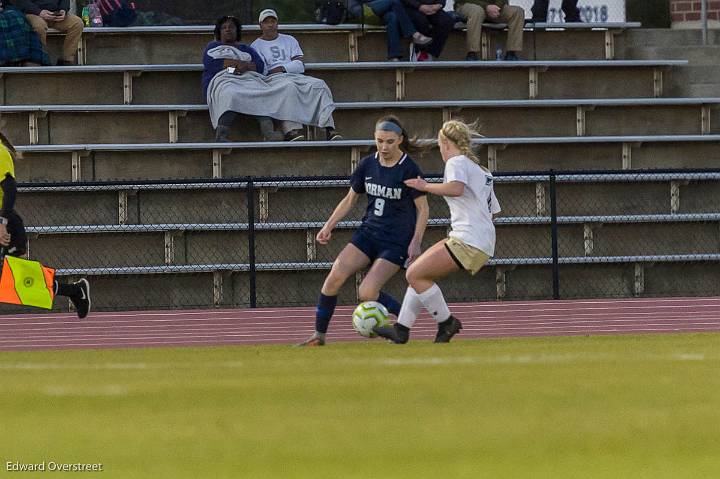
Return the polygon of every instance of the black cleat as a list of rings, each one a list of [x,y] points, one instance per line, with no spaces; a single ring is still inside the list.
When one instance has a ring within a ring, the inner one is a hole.
[[[71,296],[70,299],[76,310],[78,317],[81,319],[85,318],[89,313],[91,309],[90,286],[89,282],[84,278],[80,279],[77,283],[73,283],[78,286],[80,290],[80,294],[75,296]]]
[[[457,319],[451,315],[447,320],[443,322],[438,324],[438,331],[435,338],[434,343],[448,343],[452,338],[455,335],[462,329],[462,323]]]
[[[379,336],[389,340],[396,344],[404,344],[408,342],[410,329],[397,323],[394,324],[389,326],[373,327],[373,331]]]

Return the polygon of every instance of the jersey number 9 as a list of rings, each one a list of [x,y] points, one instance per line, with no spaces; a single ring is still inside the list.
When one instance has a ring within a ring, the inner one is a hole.
[[[384,199],[380,198],[376,198],[375,201],[375,208],[374,212],[375,216],[382,216],[384,211],[385,201]]]

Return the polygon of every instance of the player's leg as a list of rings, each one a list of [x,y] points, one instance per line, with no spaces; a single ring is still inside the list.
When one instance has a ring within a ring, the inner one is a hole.
[[[349,243],[339,254],[325,280],[319,296],[316,311],[315,333],[299,346],[320,346],[325,344],[325,336],[337,303],[337,295],[348,278],[367,266],[370,262],[369,255],[353,243]],[[357,232],[352,241],[356,241],[358,236]],[[363,243],[359,242],[361,248]]]
[[[359,291],[360,301],[377,301],[384,305],[391,314],[398,315],[400,310],[400,305],[398,301],[389,294],[383,291],[382,288],[400,269],[400,265],[385,258],[377,258],[359,286]]]
[[[441,240],[426,251],[409,267],[406,276],[409,285],[404,298],[397,323],[391,327],[379,328],[375,329],[376,333],[397,343],[404,343],[408,341],[410,331],[424,306],[439,324],[439,336],[441,330],[444,332],[451,331],[450,338],[462,327],[459,321],[452,316],[441,292],[435,281],[461,269],[460,267],[450,255],[445,246],[446,240]]]

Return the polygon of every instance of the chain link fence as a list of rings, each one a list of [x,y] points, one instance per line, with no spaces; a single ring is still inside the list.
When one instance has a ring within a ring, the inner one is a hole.
[[[59,275],[71,280],[83,276],[90,277],[98,310],[312,305],[333,261],[359,225],[366,205],[364,198],[337,227],[328,246],[317,245],[314,237],[348,190],[347,178],[250,178],[194,182],[154,182],[21,185],[17,208],[28,229],[30,257],[57,269]],[[692,295],[719,294],[717,266],[720,259],[720,175],[719,171],[497,174],[495,190],[504,212],[496,221],[497,245],[495,258],[475,277],[458,274],[444,282],[449,301]],[[448,210],[443,198],[429,196],[431,216],[425,237],[424,248],[445,237],[449,227]],[[354,303],[361,274],[341,292],[341,303]],[[398,273],[387,288],[400,297],[406,286],[403,275]]]

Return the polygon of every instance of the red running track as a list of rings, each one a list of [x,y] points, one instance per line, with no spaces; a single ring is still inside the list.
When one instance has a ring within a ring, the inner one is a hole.
[[[246,309],[94,313],[83,321],[70,314],[33,314],[0,316],[0,351],[55,349],[151,347],[281,344],[297,343],[310,335],[314,328],[314,308],[284,308],[280,309]],[[662,299],[590,300],[466,303],[451,305],[451,309],[465,327],[457,338],[478,338],[693,332],[720,331],[720,298],[668,298]],[[365,340],[351,329],[349,317],[352,307],[338,307],[328,337],[329,341]],[[431,339],[437,327],[429,316],[423,314],[413,330],[412,339]]]

